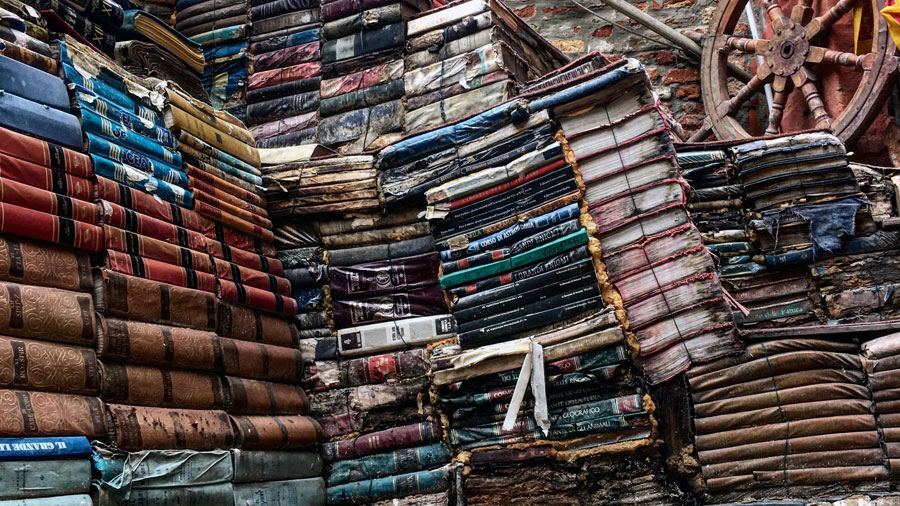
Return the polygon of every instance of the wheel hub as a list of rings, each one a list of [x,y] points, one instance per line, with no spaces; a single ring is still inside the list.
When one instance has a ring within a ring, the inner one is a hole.
[[[795,73],[803,66],[809,54],[809,44],[806,33],[802,26],[791,21],[788,21],[776,31],[765,52],[764,56],[770,69],[777,75],[786,77]]]

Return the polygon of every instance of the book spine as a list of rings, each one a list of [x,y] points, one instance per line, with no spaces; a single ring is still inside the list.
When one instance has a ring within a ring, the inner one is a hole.
[[[270,291],[287,297],[291,295],[291,283],[285,278],[279,277],[218,259],[214,259],[216,273],[217,277],[260,289]]]
[[[273,481],[298,478],[316,477],[321,475],[323,466],[321,456],[316,452],[288,451],[268,451],[233,449],[232,453],[234,469],[234,483],[249,483],[261,481]]]
[[[75,291],[90,291],[93,284],[90,269],[90,259],[86,253],[36,242],[0,235],[0,279],[28,285],[36,285]]]
[[[43,495],[40,491],[51,490],[54,495],[63,496],[78,494],[85,494],[90,491],[91,469],[91,461],[87,457],[82,459],[14,461],[0,462],[0,476],[15,476],[15,479],[5,480],[4,487],[0,491],[0,501],[13,500],[18,504],[23,504],[22,499]]]
[[[169,223],[101,199],[97,204],[100,210],[100,220],[103,224],[174,245],[199,252],[207,252],[207,240],[205,236],[195,231]]]
[[[187,368],[214,371],[221,371],[223,367],[223,356],[218,336],[210,332],[109,318],[103,320],[97,348],[99,356],[105,360],[118,360],[150,365],[167,366],[176,365]]]
[[[175,106],[170,105],[169,110],[172,114],[174,128],[185,130],[213,146],[223,150],[230,155],[234,156],[253,167],[260,167],[259,155],[255,148],[242,142],[226,133],[206,123]]]
[[[100,389],[98,365],[94,351],[88,348],[82,348],[24,339],[18,339],[0,336],[0,387],[11,388],[20,388],[86,395],[96,395]]]
[[[101,311],[112,316],[148,322],[177,325],[196,329],[211,330],[216,329],[216,297],[212,293],[165,284],[104,269],[98,269],[95,273],[95,297],[103,301]]]
[[[141,488],[132,492],[132,497],[138,497],[142,506],[167,506],[171,504],[190,504],[195,505],[232,504],[234,500],[234,491],[231,483],[219,483],[210,485],[195,485],[184,487],[177,487],[169,486],[157,488]],[[94,506],[116,506],[122,504],[122,500],[112,491],[101,486],[95,494],[96,501]],[[89,501],[86,505],[92,505]]]
[[[80,436],[58,436],[52,437],[6,438],[0,438],[0,461],[21,461],[51,459],[55,458],[70,459],[78,457],[89,458],[92,454],[92,450],[87,438]]]
[[[448,463],[452,457],[450,448],[443,441],[430,445],[398,450],[392,452],[369,456],[354,460],[348,460],[338,461],[333,464],[328,480],[329,487],[346,483],[412,472],[435,467]]]
[[[217,282],[218,287],[217,292],[220,298],[230,302],[235,302],[247,305],[253,308],[277,314],[282,314],[286,316],[292,316],[296,314],[298,310],[297,302],[294,299],[285,297],[275,293],[244,285],[239,284],[223,279],[218,279]]]
[[[305,393],[299,386],[290,384],[268,382],[227,376],[226,381],[231,402],[230,413],[235,414],[267,414],[274,415],[309,414],[309,402]]]
[[[290,322],[282,318],[256,311],[246,307],[223,303],[218,303],[218,326],[217,331],[220,336],[243,340],[263,343],[290,348],[297,348],[299,344],[299,335],[295,326]]]
[[[322,454],[326,461],[331,461],[356,458],[401,448],[430,443],[439,440],[444,436],[439,423],[429,422],[391,428],[386,430],[362,435],[352,440],[327,443],[322,446]]]
[[[225,226],[221,223],[214,223],[213,227],[205,232],[208,238],[222,242],[234,248],[242,249],[251,252],[269,257],[274,257],[276,253],[272,240],[262,240],[258,237],[252,236]]]
[[[101,365],[103,381],[103,392],[101,397],[105,402],[162,407],[193,409],[224,409],[228,407],[228,399],[221,378],[214,374],[176,369],[165,369],[149,366],[106,362]]]
[[[7,129],[0,128],[0,134],[5,139],[0,151],[34,164],[65,172],[79,177],[88,178],[92,177],[92,167],[88,156],[67,148]]]
[[[4,437],[84,436],[90,439],[106,439],[107,431],[104,404],[97,398],[70,394],[14,390],[0,390],[0,412],[5,413],[5,423],[0,433]]]
[[[438,277],[438,253],[429,253],[410,257],[343,267],[339,266],[329,267],[328,272],[328,280],[333,297],[346,298],[401,292],[434,284]]]
[[[445,489],[449,486],[450,474],[450,467],[446,466],[439,469],[420,471],[383,478],[334,486],[327,489],[327,504],[352,504],[413,495],[434,493]]]
[[[234,435],[228,416],[224,411],[175,409],[166,408],[133,406],[118,404],[111,404],[107,406],[115,432],[115,441],[120,450],[135,451],[159,449],[179,449],[208,450],[231,447],[234,442]]]
[[[452,316],[446,315],[431,316],[400,320],[338,330],[338,344],[342,355],[349,357],[401,348],[406,345],[423,344],[437,340],[456,332],[456,323]]]
[[[285,506],[325,504],[325,483],[321,477],[278,481],[266,481],[255,483],[235,484],[233,501],[238,504],[265,504],[271,506]]]
[[[322,429],[314,419],[307,416],[298,415],[292,416],[255,416],[235,415],[230,418],[239,435],[240,449],[291,449],[314,448],[320,438]]]
[[[448,311],[442,290],[436,284],[403,292],[398,291],[390,294],[369,297],[359,300],[332,300],[331,305],[335,326],[341,328],[357,326],[382,321],[408,317],[429,316],[442,314]]]
[[[190,210],[155,198],[151,195],[104,177],[97,175],[97,198],[115,203],[139,213],[170,223],[177,226],[202,233],[206,233],[212,230],[214,224]]]
[[[24,337],[65,343],[92,346],[95,341],[95,323],[93,315],[93,301],[89,294],[73,292],[43,287],[4,282],[0,282],[0,301],[7,311],[0,316],[0,333],[11,336]]]
[[[214,293],[216,280],[214,275],[189,269],[152,259],[124,253],[112,250],[106,250],[106,267],[110,270],[142,278],[172,285]]]
[[[120,252],[162,262],[173,265],[206,273],[214,273],[212,262],[208,254],[202,253],[143,235],[139,233],[131,232],[113,226],[103,225],[104,235],[104,241],[106,248]]]
[[[190,192],[182,187],[173,185],[153,176],[126,165],[121,164],[105,157],[91,154],[96,175],[100,176],[131,187],[134,189],[184,207],[191,207],[193,203],[193,198]],[[102,197],[115,201],[113,198]]]

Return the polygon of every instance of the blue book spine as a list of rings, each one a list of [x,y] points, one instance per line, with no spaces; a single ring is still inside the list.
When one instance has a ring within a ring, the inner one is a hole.
[[[0,438],[0,461],[69,458],[88,457],[93,453],[89,441],[84,436],[72,436],[70,437],[45,437],[23,438]]]
[[[94,173],[101,176],[152,195],[156,195],[162,199],[186,208],[193,208],[193,198],[190,192],[180,187],[172,185],[153,176],[144,173],[134,168],[113,161],[104,157],[93,154],[91,156],[94,168]]]
[[[164,146],[157,142],[132,131],[121,124],[104,117],[89,109],[81,109],[82,130],[99,135],[115,143],[142,153],[148,156],[178,167],[182,166],[182,161],[180,153]]]
[[[189,185],[189,180],[187,175],[177,168],[153,159],[135,151],[111,142],[90,132],[86,132],[89,153],[101,156],[135,168],[143,172],[150,174],[161,180],[186,189]]]

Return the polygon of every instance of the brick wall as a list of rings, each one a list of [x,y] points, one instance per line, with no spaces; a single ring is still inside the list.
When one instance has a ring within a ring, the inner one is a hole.
[[[662,38],[603,4],[589,0],[579,1],[611,22],[601,20],[567,0],[507,0],[508,4],[543,35],[572,57],[591,51],[598,50],[609,55],[619,55],[638,58],[643,62],[664,105],[689,133],[701,125],[705,114],[700,94],[699,63],[686,59],[663,43],[655,43],[622,30],[619,26],[625,26],[652,39],[665,42]],[[633,2],[641,9],[678,30],[697,30],[704,31],[717,4],[715,0],[650,0]]]

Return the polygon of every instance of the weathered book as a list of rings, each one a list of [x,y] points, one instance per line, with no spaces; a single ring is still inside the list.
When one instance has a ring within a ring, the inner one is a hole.
[[[90,444],[84,436],[57,436],[52,437],[4,438],[0,439],[0,461],[44,460],[87,458],[91,456],[92,452]]]
[[[322,456],[327,461],[331,461],[347,459],[355,459],[391,450],[416,446],[443,439],[443,433],[439,423],[421,423],[397,427],[382,431],[362,435],[354,439],[322,444]]]
[[[655,235],[648,235],[641,243],[631,245],[611,253],[604,252],[603,260],[607,267],[607,272],[611,278],[617,278],[637,270],[645,269],[649,265],[663,261],[667,257],[675,253],[687,251],[701,247],[703,242],[697,229],[689,224],[686,224]]]
[[[617,250],[639,242],[646,237],[656,235],[679,227],[690,222],[687,210],[680,204],[671,204],[661,209],[655,210],[633,218],[628,222],[617,228],[599,236],[603,249],[611,253]],[[596,222],[602,223],[603,218],[600,214],[591,214]]]
[[[320,438],[321,428],[314,419],[306,416],[240,416],[236,415],[230,417],[239,437],[240,449],[287,449],[314,448]]]
[[[216,240],[207,239],[207,250],[211,256],[255,270],[270,274],[276,276],[280,276],[284,275],[282,264],[280,260],[239,248],[233,247]]]
[[[93,174],[89,156],[70,149],[7,129],[0,129],[0,133],[5,139],[4,145],[0,149],[4,153],[34,164],[65,172],[80,177],[89,177]]]
[[[165,123],[168,128],[183,130],[241,160],[254,167],[260,166],[258,153],[255,148],[244,143],[212,125],[204,122],[198,118],[170,103],[165,112]]]
[[[273,234],[269,227],[271,227],[271,223],[265,223],[259,224],[253,222],[261,220],[248,220],[246,216],[242,217],[221,208],[227,206],[227,203],[218,200],[218,207],[207,202],[215,197],[205,196],[207,197],[199,197],[194,200],[194,207],[198,213],[219,224],[267,242],[272,242],[274,238]],[[194,193],[198,193],[201,191],[194,188]],[[268,222],[268,219],[263,219]]]
[[[154,176],[141,171],[129,165],[121,164],[105,157],[92,154],[91,156],[96,175],[106,178],[180,206],[191,207],[194,201],[191,193],[184,188],[166,182]]]
[[[63,195],[80,200],[88,201],[92,199],[93,188],[89,179],[28,161],[0,152],[0,160],[4,165],[3,179],[14,181],[43,190]]]
[[[94,452],[94,462],[100,477],[101,488],[109,490],[112,496],[124,496],[130,491],[138,495],[142,489],[169,489],[181,487],[201,487],[218,483],[226,483],[231,481],[234,475],[229,450],[194,451],[188,450],[149,450],[133,452],[121,451],[102,443],[95,442],[93,446]]]
[[[88,395],[96,395],[100,390],[100,376],[97,359],[92,349],[0,336],[0,367],[5,373],[0,376],[0,387]]]
[[[383,384],[365,385],[343,389],[335,389],[311,393],[310,404],[312,413],[318,417],[328,416],[353,411],[363,412],[419,403],[427,390],[428,384],[427,378],[421,377],[390,384]]]
[[[286,296],[289,296],[291,292],[291,285],[288,279],[245,267],[216,258],[214,260],[217,277],[235,282],[244,285],[266,290]]]
[[[211,332],[174,327],[170,327],[127,320],[101,318],[97,334],[97,353],[102,359],[160,366],[174,366],[200,370],[219,371],[223,368],[223,358],[218,336]]]
[[[296,327],[287,320],[262,312],[258,312],[246,307],[219,302],[218,306],[217,331],[220,336],[249,341],[253,341],[282,347],[297,348],[299,339]]]
[[[448,310],[444,295],[437,283],[433,283],[419,288],[413,288],[405,290],[397,289],[390,293],[379,295],[365,296],[354,299],[344,300],[332,298],[331,307],[335,326],[339,328],[353,327],[388,320],[414,317],[440,315]]]
[[[259,169],[237,157],[220,150],[212,145],[184,130],[178,132],[179,149],[187,160],[198,167],[248,191],[256,191],[253,185],[262,184],[259,175]]]
[[[5,56],[0,56],[0,88],[18,98],[66,112],[70,110],[69,97],[62,79]]]
[[[207,248],[207,238],[198,232],[178,226],[168,222],[142,214],[105,200],[100,200],[97,205],[99,209],[100,219],[103,224],[138,235],[140,239],[155,239],[178,247],[182,250],[187,249],[197,252],[205,252]],[[212,272],[208,269],[198,269],[207,272]]]
[[[315,110],[320,107],[318,92],[312,91],[274,98],[249,104],[247,108],[247,120],[250,125],[259,125],[267,122],[276,121],[286,117],[295,116]]]
[[[114,428],[114,440],[120,449],[131,451],[155,449],[179,449],[208,450],[231,447],[235,441],[235,436],[228,416],[224,411],[175,409],[107,404],[109,416]]]
[[[205,273],[214,273],[213,262],[205,251],[206,242],[204,237],[197,234],[196,240],[203,249],[195,250],[184,247],[137,233],[104,224],[104,244],[106,248],[131,255],[166,263]],[[123,214],[127,210],[119,207]],[[177,230],[173,231],[177,234]]]
[[[456,332],[456,323],[452,316],[446,315],[439,315],[414,318],[338,330],[338,348],[342,356],[357,356],[398,349],[411,345],[422,345],[443,339],[452,335]]]
[[[323,417],[316,419],[322,426],[324,439],[331,441],[342,439],[347,435],[380,431],[407,424],[433,421],[438,419],[438,415],[432,404],[424,404],[420,407],[416,405],[407,405],[374,411],[350,411]]]
[[[312,9],[301,10],[291,13],[260,20],[253,20],[251,42],[256,43],[266,39],[274,38],[279,38],[295,32],[304,31],[317,27],[320,20],[320,9],[316,8]]]
[[[90,271],[90,260],[87,254],[74,250],[16,238],[9,236],[0,236],[0,279],[6,280],[22,284],[45,286],[76,291],[90,291],[93,283]]]
[[[98,311],[110,316],[148,322],[176,325],[199,329],[214,330],[216,326],[216,296],[211,293],[179,287],[119,273],[105,269],[96,269],[94,273],[94,298]]]
[[[653,263],[648,268],[614,279],[613,282],[626,305],[635,299],[689,276],[713,271],[714,267],[711,255],[702,247],[682,253],[673,253],[669,259]]]
[[[259,72],[251,74],[248,80],[248,91],[252,90],[265,88],[284,83],[303,80],[320,76],[321,72],[321,66],[319,62],[306,62],[287,67]]]
[[[127,503],[132,504],[140,504],[150,506],[160,506],[174,501],[185,504],[227,504],[233,502],[233,488],[231,483],[217,483],[217,484],[183,487],[133,488]],[[122,494],[106,488],[95,489],[93,496],[95,506],[114,506],[123,504]]]
[[[377,500],[438,492],[448,488],[450,481],[451,468],[449,465],[437,469],[420,471],[364,481],[355,482],[334,486],[330,486],[327,490],[327,500],[329,504],[359,504]]]
[[[250,483],[262,481],[274,481],[301,478],[316,477],[321,475],[323,466],[321,457],[318,452],[249,450],[241,449],[231,449],[234,472],[233,483]]]
[[[355,460],[344,460],[333,463],[331,473],[328,477],[328,485],[333,486],[341,484],[422,470],[440,466],[449,462],[452,455],[449,447],[444,441],[429,445],[399,450],[387,453],[373,455]]]
[[[235,180],[234,176],[217,174],[218,171],[208,172],[185,162],[185,172],[189,175],[191,185],[203,182],[208,187],[217,189],[207,191],[228,199],[232,204],[244,206],[248,210],[263,209],[266,203],[256,187],[250,186],[243,180]],[[260,215],[265,213],[257,211]]]
[[[269,505],[274,506],[288,506],[300,504],[309,505],[325,505],[325,483],[321,477],[285,480],[281,481],[268,480],[256,483],[234,484],[234,499],[235,503],[257,506]]]
[[[328,116],[348,111],[382,103],[401,98],[404,92],[404,85],[402,79],[398,79],[385,83],[378,84],[362,89],[346,93],[322,100],[319,109],[319,113],[324,116]]]
[[[0,317],[0,333],[11,336],[16,336],[79,345],[92,346],[95,340],[95,323],[93,314],[94,306],[89,294],[44,287],[2,282],[0,286],[0,307],[6,308]]]
[[[29,502],[23,500],[31,498],[47,497],[47,504],[54,499],[49,496],[64,496],[78,494],[87,494],[90,490],[91,462],[89,458],[83,457],[79,459],[51,460],[13,461],[0,462],[0,504],[7,503],[23,504]]]
[[[231,403],[228,411],[233,414],[309,414],[309,402],[305,393],[299,386],[290,384],[276,383],[226,376],[225,378]]]
[[[107,178],[96,176],[97,185],[95,194],[96,198],[114,203],[137,212],[177,226],[202,233],[212,230],[213,226],[212,222],[192,211],[171,203],[161,201],[152,195],[130,187]]]
[[[197,271],[160,261],[110,250],[106,250],[102,257],[100,266],[109,270],[167,284],[214,293],[216,279],[213,274]]]
[[[177,369],[166,369],[150,366],[105,362],[101,366],[101,374],[103,381],[102,398],[105,402],[147,406],[192,409],[225,409],[229,402],[222,379],[215,374]]]
[[[225,226],[220,223],[212,222],[213,226],[211,230],[205,232],[208,238],[224,243],[233,248],[241,249],[249,252],[270,257],[274,257],[276,253],[275,247],[270,240],[264,240]]]
[[[243,377],[283,382],[296,383],[302,378],[302,358],[299,350],[279,346],[225,338],[218,338],[223,356],[223,371],[227,374]]]
[[[0,412],[4,412],[4,423],[0,428],[0,433],[3,437],[84,436],[91,439],[107,439],[107,432],[105,406],[98,398],[67,394],[44,392],[13,390],[0,390]]]
[[[333,298],[350,298],[406,291],[434,284],[438,277],[438,253],[427,253],[427,254],[343,267],[337,266],[329,268],[328,279]]]
[[[347,266],[365,263],[412,256],[430,252],[435,250],[435,242],[431,235],[419,238],[387,244],[335,250],[329,250],[329,266]]]
[[[428,370],[424,350],[419,349],[405,351],[340,361],[319,361],[307,367],[304,376],[304,380],[310,389],[317,390],[332,388],[363,385],[417,377],[426,374]]]
[[[246,305],[257,309],[287,316],[292,316],[296,314],[298,309],[297,303],[294,299],[272,292],[237,283],[219,278],[217,282],[217,293],[220,298],[227,301]]]

